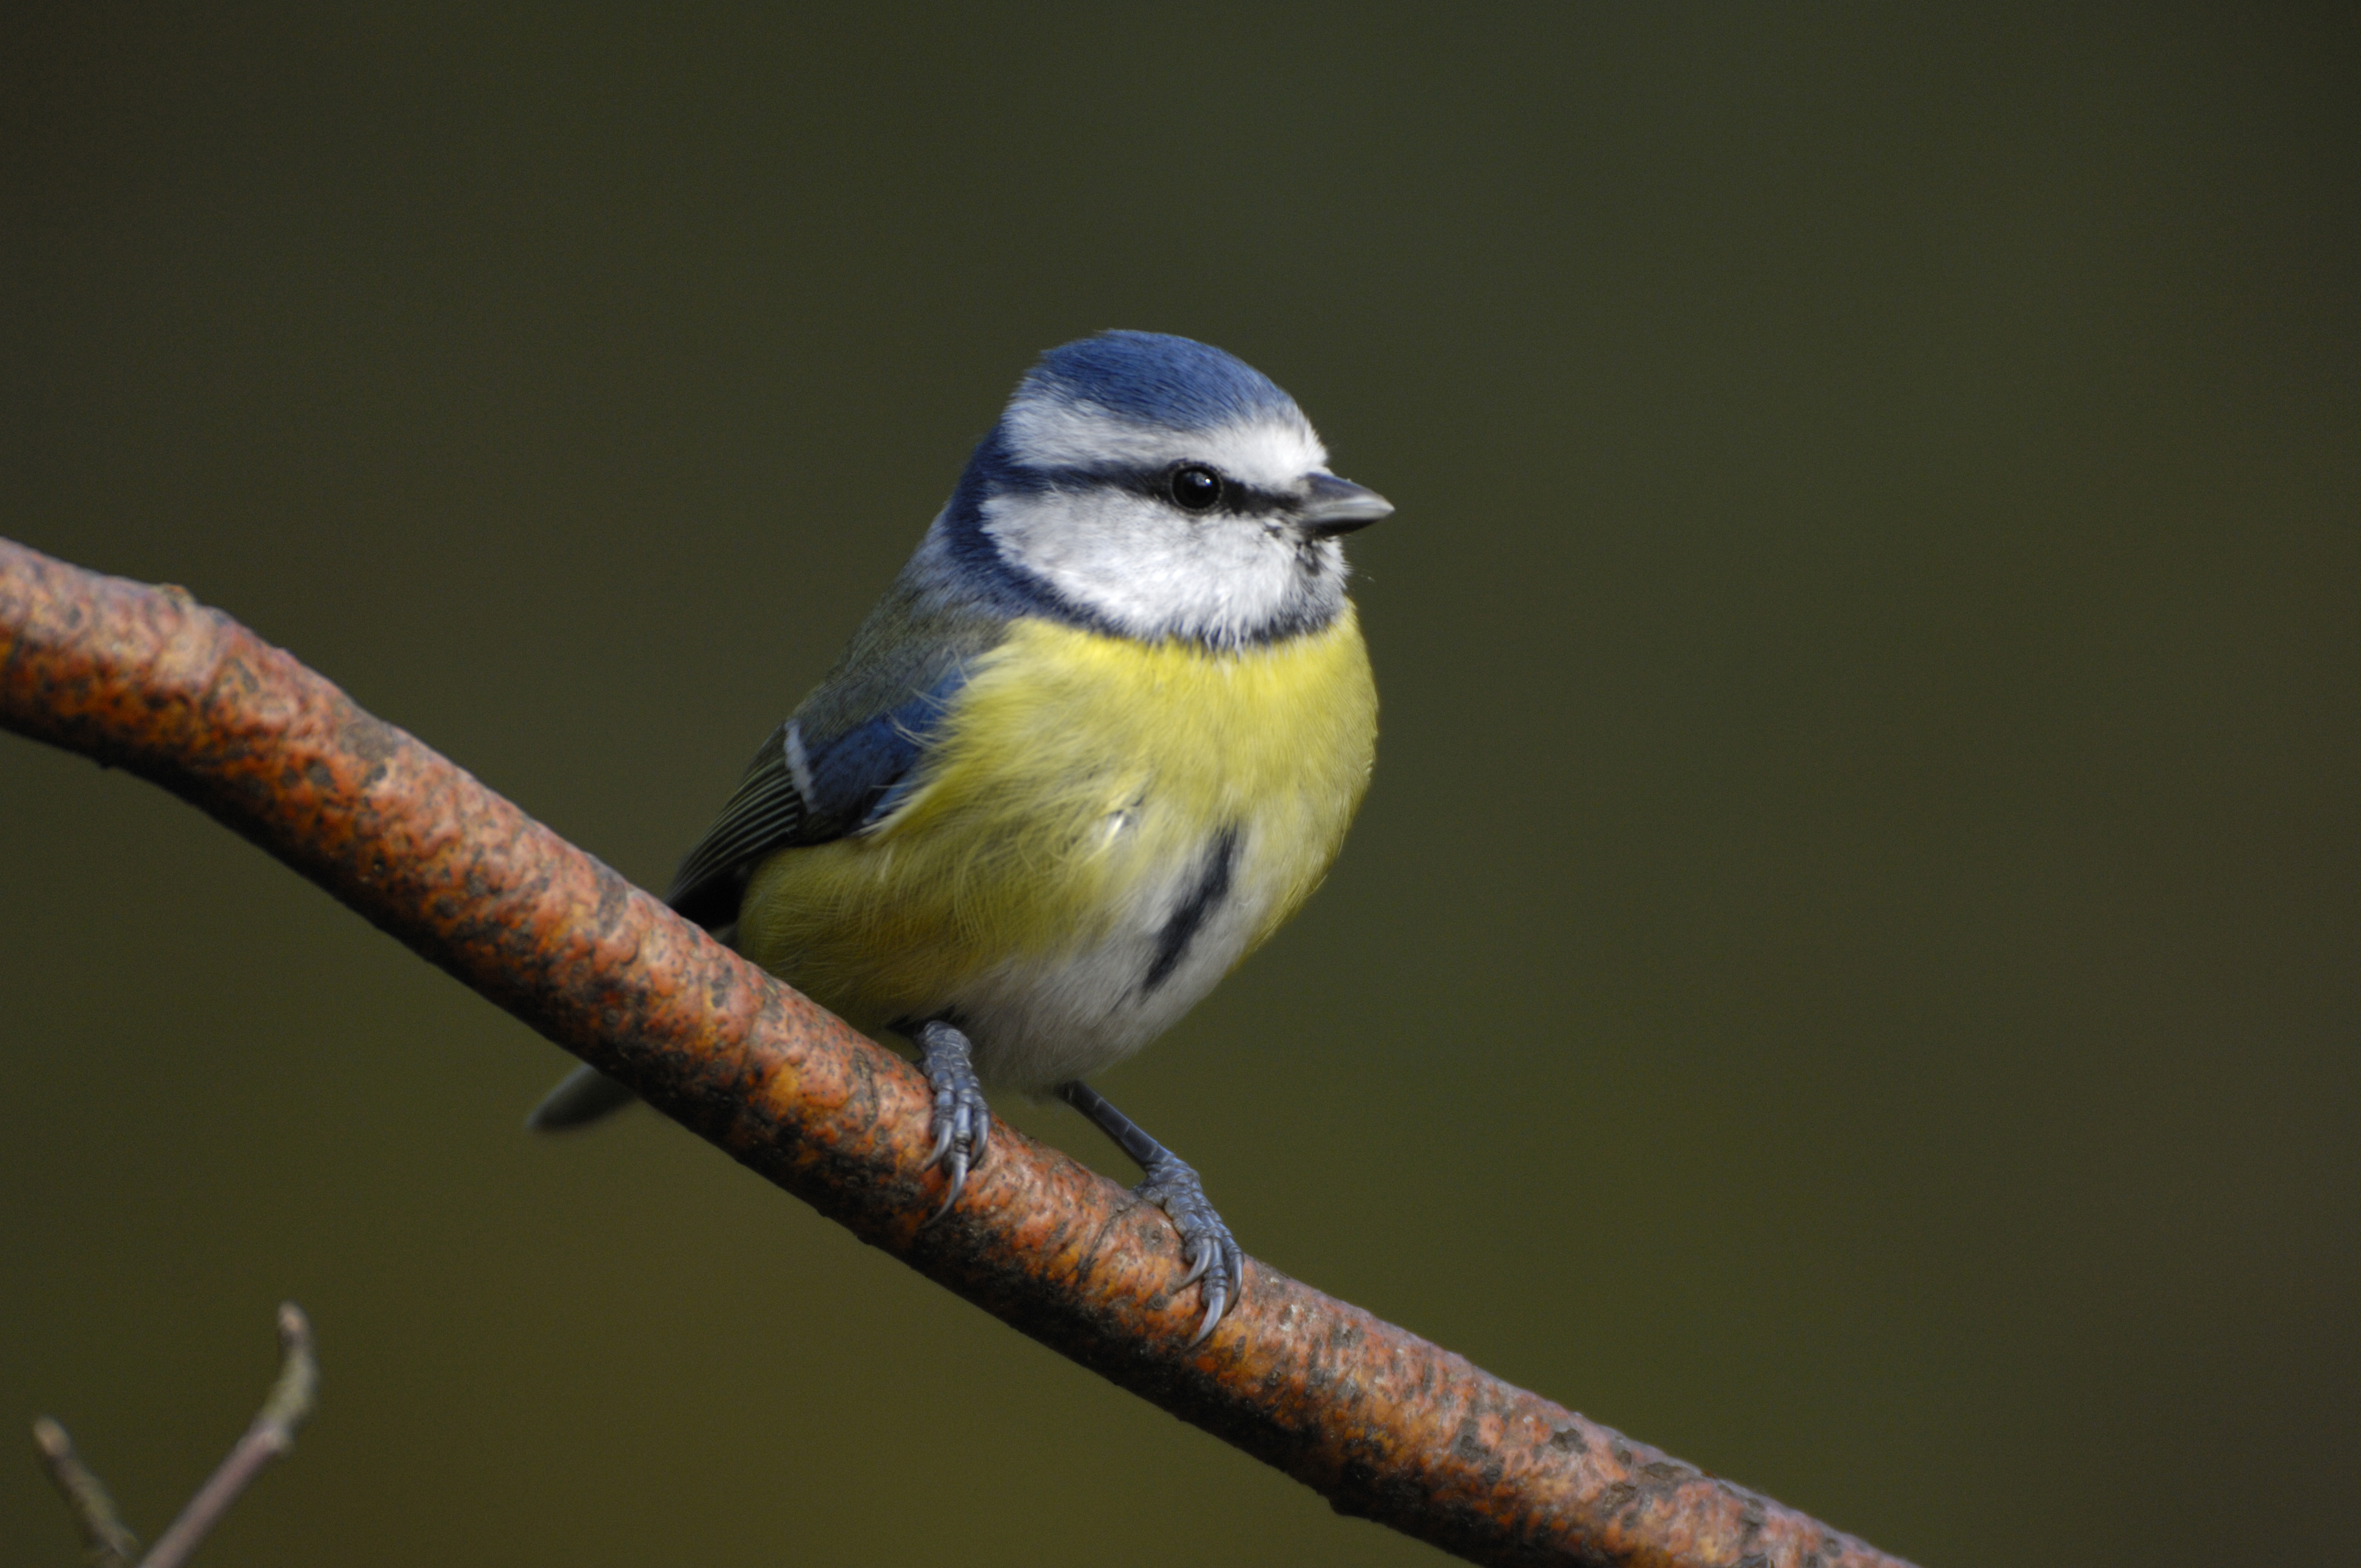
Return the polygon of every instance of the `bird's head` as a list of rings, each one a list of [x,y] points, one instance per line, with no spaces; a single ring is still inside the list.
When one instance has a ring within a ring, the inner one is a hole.
[[[1017,580],[1109,629],[1144,639],[1177,637],[1228,647],[1323,626],[1342,607],[1346,569],[1339,536],[1386,517],[1393,509],[1379,495],[1329,473],[1325,450],[1295,401],[1263,375],[1224,352],[1182,337],[1118,330],[1049,351],[1017,387],[999,423],[979,446],[944,521]]]

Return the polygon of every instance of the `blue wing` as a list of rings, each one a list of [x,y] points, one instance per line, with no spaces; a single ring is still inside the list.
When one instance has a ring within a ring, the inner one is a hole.
[[[872,828],[892,813],[917,781],[917,767],[966,674],[961,666],[930,686],[833,736],[815,739],[795,719],[782,725],[763,742],[720,815],[681,864],[665,902],[687,918],[714,928],[732,922],[753,864],[777,850],[829,842]]]

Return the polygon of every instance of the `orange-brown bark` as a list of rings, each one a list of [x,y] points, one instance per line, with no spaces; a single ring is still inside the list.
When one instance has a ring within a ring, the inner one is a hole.
[[[1170,1223],[1119,1186],[1005,1126],[952,1214],[924,1228],[945,1178],[927,1168],[929,1102],[917,1071],[720,946],[411,736],[359,709],[335,685],[184,592],[100,576],[0,540],[0,725],[137,773],[171,790],[298,870],[368,919],[787,1191],[1026,1333],[1311,1486],[1342,1512],[1367,1517],[1478,1563],[1859,1567],[1898,1561],[1483,1372],[1460,1357],[1251,1261],[1245,1302],[1192,1352],[1196,1291],[1170,1291],[1182,1270]]]

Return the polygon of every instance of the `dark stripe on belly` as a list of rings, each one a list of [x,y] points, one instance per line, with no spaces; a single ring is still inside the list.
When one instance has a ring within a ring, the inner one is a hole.
[[[1233,826],[1223,828],[1212,842],[1195,884],[1157,936],[1155,957],[1139,989],[1143,996],[1157,990],[1177,969],[1205,920],[1228,894],[1236,854],[1238,829]]]

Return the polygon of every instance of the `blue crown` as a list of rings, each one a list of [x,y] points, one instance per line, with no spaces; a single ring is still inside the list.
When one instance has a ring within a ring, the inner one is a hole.
[[[1027,375],[1022,392],[1044,394],[1064,400],[1088,400],[1130,419],[1183,431],[1201,431],[1260,416],[1299,416],[1291,399],[1263,374],[1220,349],[1180,336],[1131,331],[1110,331],[1049,350]]]

